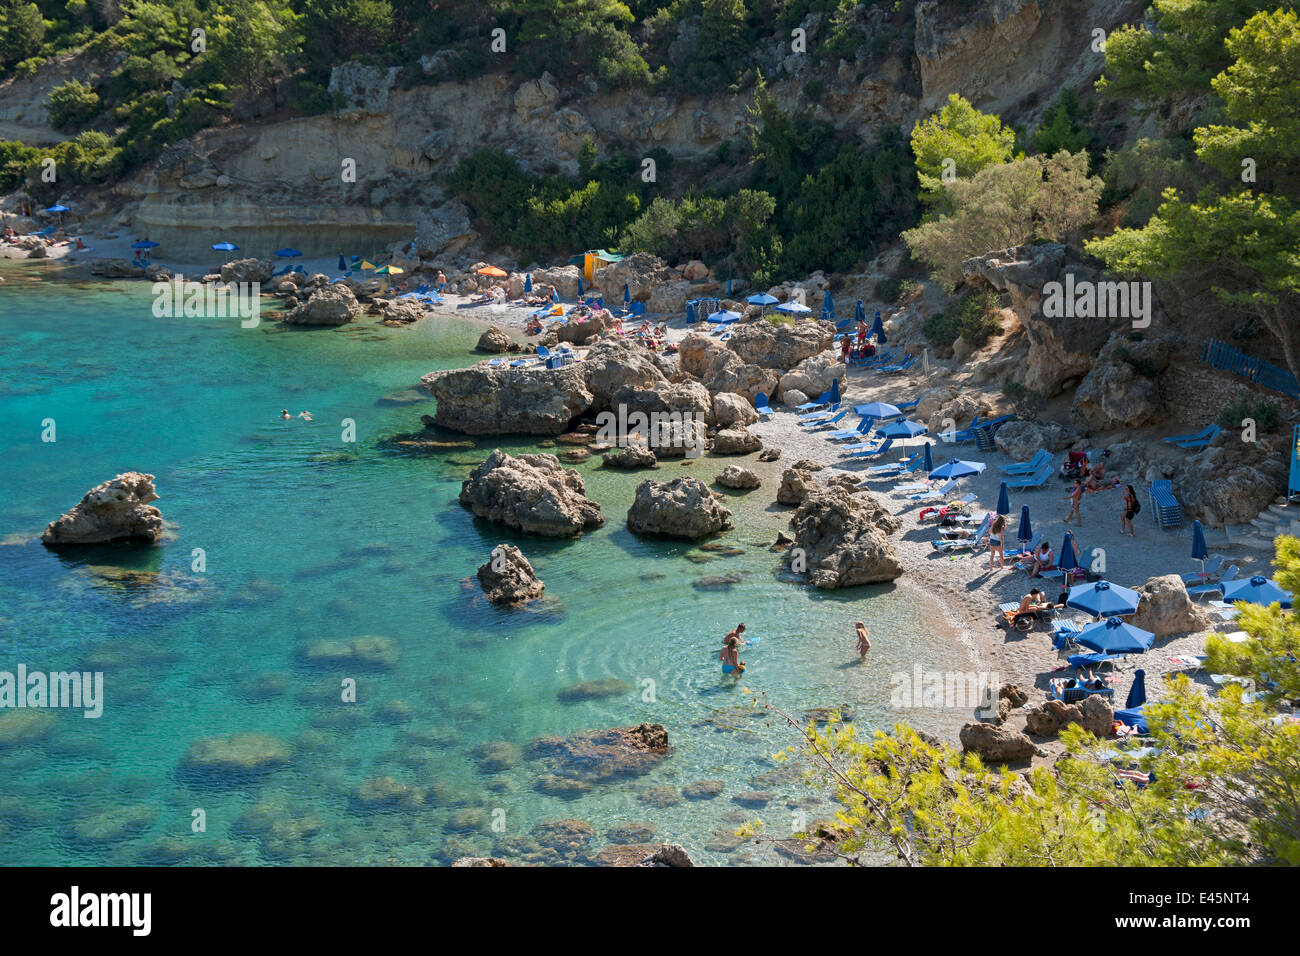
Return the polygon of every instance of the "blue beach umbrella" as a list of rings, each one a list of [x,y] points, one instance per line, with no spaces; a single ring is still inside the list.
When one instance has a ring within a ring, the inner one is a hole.
[[[1202,577],[1204,574],[1204,566],[1209,555],[1202,524],[1199,520],[1195,520],[1193,527],[1193,541],[1191,558],[1200,561],[1202,565]]]
[[[1294,596],[1282,588],[1274,581],[1258,574],[1247,579],[1226,582],[1219,585],[1224,600],[1230,602],[1241,601],[1264,605],[1278,603],[1289,607]]]
[[[232,251],[236,251],[240,248],[233,243],[227,242],[222,242],[211,245],[212,250],[229,252]]]
[[[805,314],[811,312],[810,308],[794,300],[792,300],[779,304],[775,310],[787,314]]]
[[[1006,482],[1005,480],[1000,483],[999,495],[996,509],[996,513],[1000,515],[1006,515],[1010,513],[1009,495]]]
[[[926,426],[912,420],[900,420],[885,426],[877,432],[881,437],[908,439],[926,434],[928,430]]]
[[[856,301],[855,308],[854,321],[861,321],[865,322],[865,310],[864,305],[861,299]]]
[[[629,284],[625,282],[623,293],[623,300],[625,304],[629,304],[631,300],[630,293]]]
[[[580,275],[578,279],[577,293],[577,297],[581,298],[584,293],[584,288],[583,281]]]
[[[527,273],[525,278],[524,291],[526,293],[532,293],[532,282],[531,273]]]
[[[1068,581],[1071,577],[1068,573],[1079,566],[1075,549],[1073,536],[1070,531],[1066,531],[1057,565],[1062,571],[1067,572],[1064,580]]]
[[[1093,583],[1083,584],[1071,587],[1067,601],[1067,605],[1087,612],[1096,617],[1106,617],[1133,614],[1137,609],[1140,597],[1136,591],[1103,580]]]
[[[775,297],[765,293],[758,293],[747,298],[748,304],[761,305],[765,310],[767,306],[774,304],[778,301]]]
[[[342,272],[347,270],[347,263],[344,255],[340,254],[338,259],[337,268]]]
[[[1103,654],[1145,653],[1153,644],[1154,634],[1129,624],[1118,617],[1112,616],[1103,621],[1095,622],[1086,626],[1076,635],[1075,640],[1078,644]]]
[[[730,277],[727,284],[727,294],[729,298],[732,296],[732,280]]]
[[[868,337],[875,336],[879,345],[885,345],[887,341],[883,328],[881,313],[877,310],[871,327],[868,334]]]
[[[1135,671],[1131,687],[1125,703],[1125,709],[1133,709],[1141,706],[1146,703],[1145,678],[1145,671],[1139,668]]]
[[[57,204],[43,210],[48,213],[61,213],[66,211],[70,211],[70,208],[61,204]]]
[[[304,254],[300,251],[292,248],[287,247],[283,249],[275,251],[274,255],[281,258],[291,258],[300,257]]]
[[[838,405],[841,400],[841,395],[838,378],[834,378],[832,384],[830,391],[832,404]]]
[[[558,302],[558,292],[556,288],[552,286],[550,297],[553,302]]]
[[[824,291],[824,299],[822,309],[822,317],[826,319],[834,320],[834,309],[832,297],[828,289]]]
[[[862,417],[866,417],[880,420],[896,418],[901,415],[900,409],[894,405],[881,402],[875,402],[855,406],[855,413]]]
[[[985,463],[955,459],[951,459],[929,473],[928,477],[932,479],[940,478],[945,479],[952,479],[965,477],[982,473],[986,467]]]
[[[923,455],[923,469],[927,474],[933,469],[932,460],[932,443],[927,442],[924,446]]]
[[[695,307],[694,303],[687,303],[686,308],[686,320],[688,324],[695,324],[697,320]]]
[[[1017,535],[1017,540],[1024,545],[1033,540],[1033,536],[1030,515],[1030,510],[1028,505],[1023,505],[1020,517]]]
[[[131,249],[138,250],[150,249],[159,246],[159,243],[148,240],[140,240],[130,246]]]

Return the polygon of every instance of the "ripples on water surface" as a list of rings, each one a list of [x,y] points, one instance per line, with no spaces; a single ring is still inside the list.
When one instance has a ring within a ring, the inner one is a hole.
[[[494,444],[518,453],[538,446],[509,438],[427,456],[394,454],[380,439],[417,428],[430,403],[383,402],[430,370],[468,364],[479,328],[442,319],[395,331],[367,324],[336,330],[240,329],[236,321],[152,318],[147,284],[41,285],[12,272],[0,292],[0,536],[0,670],[88,668],[105,671],[105,712],[97,721],[58,711],[0,734],[0,863],[427,863],[492,852],[539,860],[528,834],[538,822],[571,817],[592,825],[591,854],[610,842],[609,829],[641,820],[708,863],[782,862],[770,847],[739,847],[721,831],[758,816],[774,834],[788,832],[795,807],[827,811],[769,758],[791,741],[788,731],[767,722],[742,690],[719,683],[719,637],[741,619],[762,641],[745,655],[751,667],[743,684],[790,711],[848,703],[863,723],[889,723],[889,676],[919,663],[942,669],[964,668],[965,655],[948,634],[926,632],[915,595],[902,588],[867,588],[827,596],[773,579],[777,558],[763,548],[786,520],[771,504],[772,485],[734,502],[737,528],[722,539],[744,553],[709,558],[692,545],[636,539],[622,520],[640,476],[578,466],[609,520],[606,527],[570,543],[511,535],[476,519],[454,502],[463,476]],[[34,540],[40,531],[93,485],[127,469],[153,472],[175,539],[160,548],[55,556]],[[649,774],[566,799],[533,788],[542,767],[526,755],[532,738],[646,721],[665,724],[675,751]],[[178,771],[193,739],[241,732],[269,734],[290,746],[288,765],[259,779],[217,786]],[[462,584],[499,540],[520,545],[547,584],[547,602],[537,611],[497,611]],[[295,650],[309,641],[389,636],[398,650],[392,668],[341,672],[304,668]],[[381,812],[355,800],[360,785],[381,776],[410,787]],[[622,680],[611,697],[562,704],[556,694],[580,681]],[[868,665],[852,663],[851,621],[870,623],[876,642]],[[681,787],[699,780],[725,780],[724,793],[707,802],[681,799]],[[709,480],[722,466],[717,459],[663,467],[655,478],[688,472]],[[731,797],[755,789],[775,795],[762,810],[741,808]],[[742,577],[727,590],[701,590],[696,578],[734,572]],[[963,714],[911,715],[930,729],[950,729]],[[340,677],[358,677],[359,703],[340,704]],[[279,421],[280,408],[312,411],[313,423]],[[339,440],[344,417],[356,420],[356,444]],[[207,833],[190,833],[193,809],[206,811]],[[193,548],[205,549],[206,573],[190,571]],[[39,441],[46,418],[56,420],[57,442]]]

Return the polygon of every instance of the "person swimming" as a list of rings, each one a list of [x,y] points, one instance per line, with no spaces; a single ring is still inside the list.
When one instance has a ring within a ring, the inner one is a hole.
[[[282,409],[280,416],[283,420],[291,420],[292,416],[287,409]]]
[[[298,414],[298,418],[309,422],[313,420],[311,413],[307,411],[303,411]]]

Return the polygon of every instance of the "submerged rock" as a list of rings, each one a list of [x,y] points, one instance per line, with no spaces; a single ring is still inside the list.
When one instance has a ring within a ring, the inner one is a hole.
[[[630,689],[630,685],[625,681],[615,678],[583,681],[563,689],[557,693],[557,697],[560,701],[568,703],[619,696],[627,693]]]
[[[683,476],[666,483],[649,480],[642,482],[637,488],[634,501],[627,514],[627,526],[633,533],[657,535],[692,540],[696,540],[730,528],[731,512],[700,479]]]
[[[305,665],[324,668],[353,667],[368,669],[388,669],[396,664],[398,653],[396,643],[391,637],[368,635],[348,640],[318,640],[298,647],[297,656]]]
[[[462,486],[459,501],[479,516],[514,529],[540,535],[559,537],[577,536],[586,529],[602,526],[605,521],[598,504],[585,496],[585,485],[578,471],[563,468],[555,455],[531,454],[513,457],[497,449],[474,470]]]
[[[181,770],[189,775],[205,778],[217,782],[238,782],[245,779],[258,777],[282,768],[288,764],[290,757],[290,748],[285,742],[271,735],[262,733],[239,733],[227,736],[201,739],[192,742],[181,762]]]
[[[599,783],[623,777],[638,776],[651,770],[670,751],[667,730],[661,724],[642,724],[637,726],[620,727],[578,734],[565,738],[541,738],[531,743],[529,757],[544,760],[554,775]]]
[[[637,442],[630,442],[624,447],[614,449],[603,456],[602,467],[629,470],[643,468],[655,468],[658,464],[656,455],[644,444]]]
[[[499,544],[493,550],[490,560],[478,568],[477,576],[484,592],[492,603],[511,606],[525,603],[540,597],[546,586],[536,574],[530,562],[516,546],[508,544]]]
[[[719,430],[714,437],[712,449],[714,454],[723,455],[743,455],[761,451],[763,447],[762,441],[742,425],[735,425],[731,427]]]
[[[163,520],[160,510],[149,503],[159,498],[155,491],[153,475],[127,471],[92,488],[76,506],[48,525],[42,536],[42,542],[48,546],[89,545],[123,541],[157,542],[163,533]]]

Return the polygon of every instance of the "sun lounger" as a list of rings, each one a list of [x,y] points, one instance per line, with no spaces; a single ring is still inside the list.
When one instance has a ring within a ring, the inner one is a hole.
[[[928,501],[946,497],[957,485],[959,479],[951,479],[942,486],[907,496],[908,500],[915,501]]]
[[[1211,443],[1221,430],[1217,424],[1213,424],[1196,433],[1185,435],[1164,437],[1163,441],[1186,448],[1204,447]]]
[[[762,393],[756,393],[754,401],[755,409],[760,418],[765,419],[770,418],[774,415],[774,411],[770,407],[766,394]]]
[[[1014,475],[1027,475],[1036,472],[1044,465],[1050,465],[1052,458],[1051,454],[1044,449],[1039,449],[1032,458],[1027,461],[1005,466],[1001,469],[1005,474]]]
[[[801,423],[808,423],[816,421],[823,421],[833,416],[837,409],[837,405],[832,405],[828,408],[821,411],[799,415],[797,421]]]
[[[1164,528],[1180,526],[1183,520],[1183,515],[1181,505],[1177,500],[1172,491],[1172,482],[1168,480],[1153,481],[1150,493],[1151,512],[1153,520],[1159,528]]]
[[[1027,553],[1032,553],[1037,549],[1043,538],[1043,533],[1035,533],[1033,538],[1026,547],[1007,550],[1004,551],[1004,557],[1008,559],[1013,558],[1018,558]]]
[[[801,412],[810,412],[814,410],[823,408],[832,404],[833,400],[833,393],[830,391],[825,391],[817,400],[804,403],[797,406],[795,410]]]
[[[1082,632],[1082,627],[1075,622],[1056,613],[1053,619],[1052,643],[1055,650],[1063,650],[1076,645],[1076,638]],[[1077,657],[1089,658],[1086,663],[1094,666],[1109,660],[1115,659],[1113,655],[1097,654],[1093,655],[1077,655],[1067,658],[1067,661],[1077,667],[1083,665],[1075,662]]]
[[[1180,574],[1181,580],[1186,583],[1200,584],[1207,582],[1218,573],[1225,559],[1219,555],[1214,555],[1207,563],[1204,569]]]
[[[919,463],[923,457],[920,453],[917,453],[902,461],[873,466],[867,469],[865,473],[877,480],[904,471],[915,463]]]
[[[920,397],[909,402],[896,404],[895,405],[902,413],[917,407],[920,402]]]
[[[987,542],[988,531],[995,513],[989,512],[973,532],[962,530],[959,536],[957,529],[941,532],[944,537],[932,541],[932,548],[944,552],[980,547]]]
[[[880,366],[877,371],[888,374],[895,374],[907,371],[915,363],[915,355],[908,354],[903,362],[897,364]]]
[[[1109,686],[1095,687],[1086,687],[1076,679],[1057,678],[1050,682],[1052,696],[1066,704],[1080,702],[1089,696],[1096,695],[1114,698],[1114,688]]]
[[[879,446],[873,449],[866,449],[850,452],[849,458],[873,458],[878,457],[887,453],[892,445],[894,439],[890,438],[885,440]]]
[[[1051,475],[1052,469],[1050,462],[1031,475],[1013,479],[1006,482],[1008,489],[1015,488],[1021,489],[1041,487]]]
[[[874,422],[871,418],[864,417],[860,421],[858,425],[853,428],[837,430],[824,435],[825,439],[836,441],[845,440],[862,436],[869,432]]]
[[[1181,670],[1188,669],[1195,671],[1199,670],[1203,668],[1206,657],[1202,656],[1173,656],[1166,659],[1174,667]]]
[[[834,425],[844,418],[848,413],[848,409],[842,409],[827,419],[816,421],[801,422],[809,432],[816,431]]]

